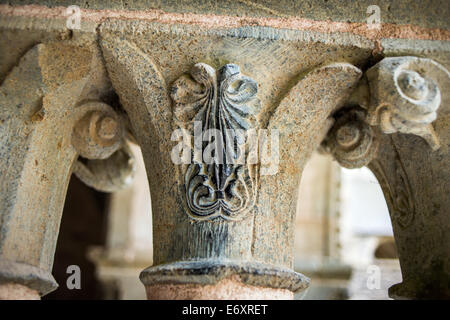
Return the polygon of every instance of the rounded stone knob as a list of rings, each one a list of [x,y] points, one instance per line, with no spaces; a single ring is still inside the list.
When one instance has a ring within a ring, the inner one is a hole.
[[[400,88],[404,94],[412,99],[417,100],[423,100],[428,95],[429,91],[427,80],[421,76],[418,72],[411,70],[402,70],[398,78],[398,83]]]
[[[351,147],[358,143],[360,139],[360,130],[357,125],[356,125],[352,123],[348,123],[338,128],[336,132],[336,142],[342,147],[346,148]]]
[[[73,129],[72,138],[72,144],[81,156],[88,159],[105,159],[112,155],[122,144],[124,129],[120,122],[119,117],[111,107],[101,102],[91,102],[80,107],[86,110],[83,116],[77,122]]]
[[[98,136],[104,139],[112,139],[117,134],[118,128],[118,124],[116,120],[111,117],[107,116],[98,121],[100,122],[100,123],[98,127]]]
[[[334,116],[336,120],[327,137],[322,144],[326,151],[332,154],[339,164],[346,168],[359,168],[366,165],[372,160],[378,149],[378,142],[371,127],[366,122],[366,111],[359,107],[354,107],[344,108]]]

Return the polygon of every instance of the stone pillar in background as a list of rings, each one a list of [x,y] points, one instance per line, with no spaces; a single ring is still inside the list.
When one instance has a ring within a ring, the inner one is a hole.
[[[134,156],[136,168],[133,182],[128,188],[111,194],[109,203],[108,216],[106,248],[93,248],[89,255],[96,264],[98,277],[104,284],[106,299],[145,299],[145,291],[139,279],[139,274],[142,269],[152,264],[153,250],[153,245],[151,227],[152,223],[151,214],[151,200],[146,171],[140,148],[131,143],[130,148]]]
[[[0,187],[0,219],[1,223],[0,252],[0,280],[2,297],[11,298],[44,295],[58,287],[51,273],[60,220],[68,183],[72,169],[87,181],[98,172],[97,179],[98,184],[104,171],[95,169],[95,161],[113,162],[116,169],[124,165],[121,153],[125,129],[119,115],[111,106],[99,101],[99,95],[109,90],[98,84],[103,74],[98,53],[63,42],[36,45],[29,50],[7,76],[0,87]],[[86,159],[82,162],[77,159],[79,155]]]
[[[344,299],[348,296],[347,288],[351,273],[351,267],[341,262],[340,225],[340,167],[329,155],[325,155],[315,152],[307,164],[303,172],[300,184],[297,205],[294,253],[295,257],[295,269],[311,278],[311,285],[303,299]]]
[[[331,152],[340,164],[348,168],[367,166],[374,172],[383,190],[390,212],[404,282],[391,287],[389,291],[391,297],[401,299],[429,299],[450,297],[450,242],[448,238],[450,233],[450,222],[448,213],[449,201],[446,195],[450,178],[448,161],[449,121],[449,94],[446,89],[450,84],[450,74],[444,67],[429,59],[410,57],[386,58],[367,71],[366,75],[351,101],[360,104],[343,110],[335,116],[337,120],[324,143],[325,147]]]

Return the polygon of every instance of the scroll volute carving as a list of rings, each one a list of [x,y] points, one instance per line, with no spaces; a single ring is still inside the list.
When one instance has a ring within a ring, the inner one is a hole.
[[[190,76],[184,75],[173,84],[171,91],[171,97],[175,103],[174,112],[178,126],[184,129],[193,145],[193,151],[179,168],[182,181],[181,186],[188,214],[193,218],[199,220],[219,218],[227,220],[234,220],[243,218],[254,203],[256,196],[258,168],[257,164],[249,164],[249,151],[247,138],[249,133],[256,129],[256,120],[255,116],[259,109],[259,101],[256,96],[257,92],[257,86],[256,82],[240,73],[240,68],[233,64],[228,64],[217,70],[206,64],[200,63],[191,68]]]
[[[374,173],[381,185],[391,209],[392,214],[391,217],[400,227],[404,228],[410,225],[415,214],[415,207],[410,184],[402,162],[395,147],[392,142],[386,145],[386,141],[391,141],[390,137],[381,137],[380,134],[382,134],[378,128],[369,125],[366,120],[368,115],[367,111],[358,106],[354,106],[341,109],[334,116],[335,122],[321,146],[321,150],[330,153],[339,164],[344,167],[349,169],[360,168],[366,165]],[[379,161],[378,153],[382,147],[385,155],[386,149],[390,149],[389,161]]]
[[[441,103],[441,90],[449,86],[450,74],[444,67],[432,60],[423,58],[411,57],[394,57],[386,58],[370,69],[366,73],[370,91],[370,99],[368,109],[368,123],[372,125],[378,125],[382,131],[387,134],[398,132],[418,135],[425,139],[433,150],[439,149],[440,143],[431,123],[436,120],[438,109]]]
[[[77,151],[81,158],[75,161],[73,168],[74,174],[82,181],[89,186],[104,192],[114,192],[126,187],[132,182],[135,169],[135,160],[133,155],[125,140],[125,135],[126,131],[124,117],[119,115],[113,108],[106,104],[101,102],[88,102],[79,107],[79,120],[75,122],[72,134],[72,144]]]
[[[410,57],[397,57],[393,58],[385,58],[366,72],[366,76],[350,101],[360,105],[340,109],[334,116],[335,122],[322,145],[341,165],[347,168],[358,168],[366,165],[373,171],[382,186],[386,199],[390,206],[392,221],[401,228],[409,227],[414,219],[416,208],[412,188],[402,160],[393,139],[390,134],[395,133],[412,134],[422,137],[435,152],[440,146],[438,136],[432,124],[436,119],[444,94],[441,89],[450,86],[450,74],[444,67],[429,59]]]
[[[371,126],[365,122],[367,112],[363,109],[359,107],[351,107],[342,109],[335,115],[336,121],[322,144],[323,149],[328,152],[344,167],[349,169],[362,167],[368,164],[372,160],[378,149],[378,141]]]
[[[384,59],[366,72],[366,77],[353,96],[357,98],[350,101],[357,102],[360,106],[349,108],[344,108],[335,114],[336,121],[322,145],[329,151],[342,166],[349,168],[357,168],[367,165],[376,157],[378,145],[376,136],[380,134],[403,133],[416,135],[424,138],[433,150],[437,150],[440,146],[438,137],[431,123],[436,120],[438,109],[441,104],[441,88],[450,85],[450,74],[444,67],[430,59],[411,57],[397,57]]]
[[[72,143],[82,157],[89,159],[105,159],[112,155],[122,144],[124,130],[123,125],[115,111],[109,105],[99,102],[83,104],[82,108],[88,110],[80,120],[75,124],[72,135]]]

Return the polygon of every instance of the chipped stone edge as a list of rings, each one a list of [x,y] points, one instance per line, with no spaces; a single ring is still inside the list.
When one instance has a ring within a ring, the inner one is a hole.
[[[41,296],[45,295],[57,289],[58,285],[51,273],[35,266],[24,263],[16,262],[4,259],[0,259],[0,284],[12,283],[11,282],[24,285],[31,289],[38,291]]]

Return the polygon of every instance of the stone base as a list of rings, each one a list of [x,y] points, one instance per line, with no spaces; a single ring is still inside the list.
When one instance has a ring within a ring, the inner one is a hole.
[[[203,261],[182,261],[150,267],[141,272],[140,278],[146,289],[148,299],[209,299],[213,300],[224,299],[289,299],[293,299],[294,292],[299,292],[306,289],[309,285],[309,278],[288,268],[280,267],[254,262],[252,262],[201,260]]]
[[[29,264],[9,260],[0,258],[0,285],[19,285],[39,293],[39,295],[43,296],[57,289],[58,285],[50,272]]]
[[[38,291],[29,288],[23,285],[11,283],[6,283],[4,284],[0,284],[0,300],[40,300],[40,296]]]
[[[436,281],[430,285],[425,285],[421,283],[414,283],[402,282],[394,285],[389,288],[388,292],[390,298],[397,300],[450,300],[450,291],[448,285],[443,282]]]
[[[152,300],[293,300],[293,294],[290,290],[284,289],[265,288],[263,287],[248,285],[241,282],[239,276],[233,276],[224,279],[213,285],[187,284],[164,284],[150,285],[146,286],[147,299]]]

